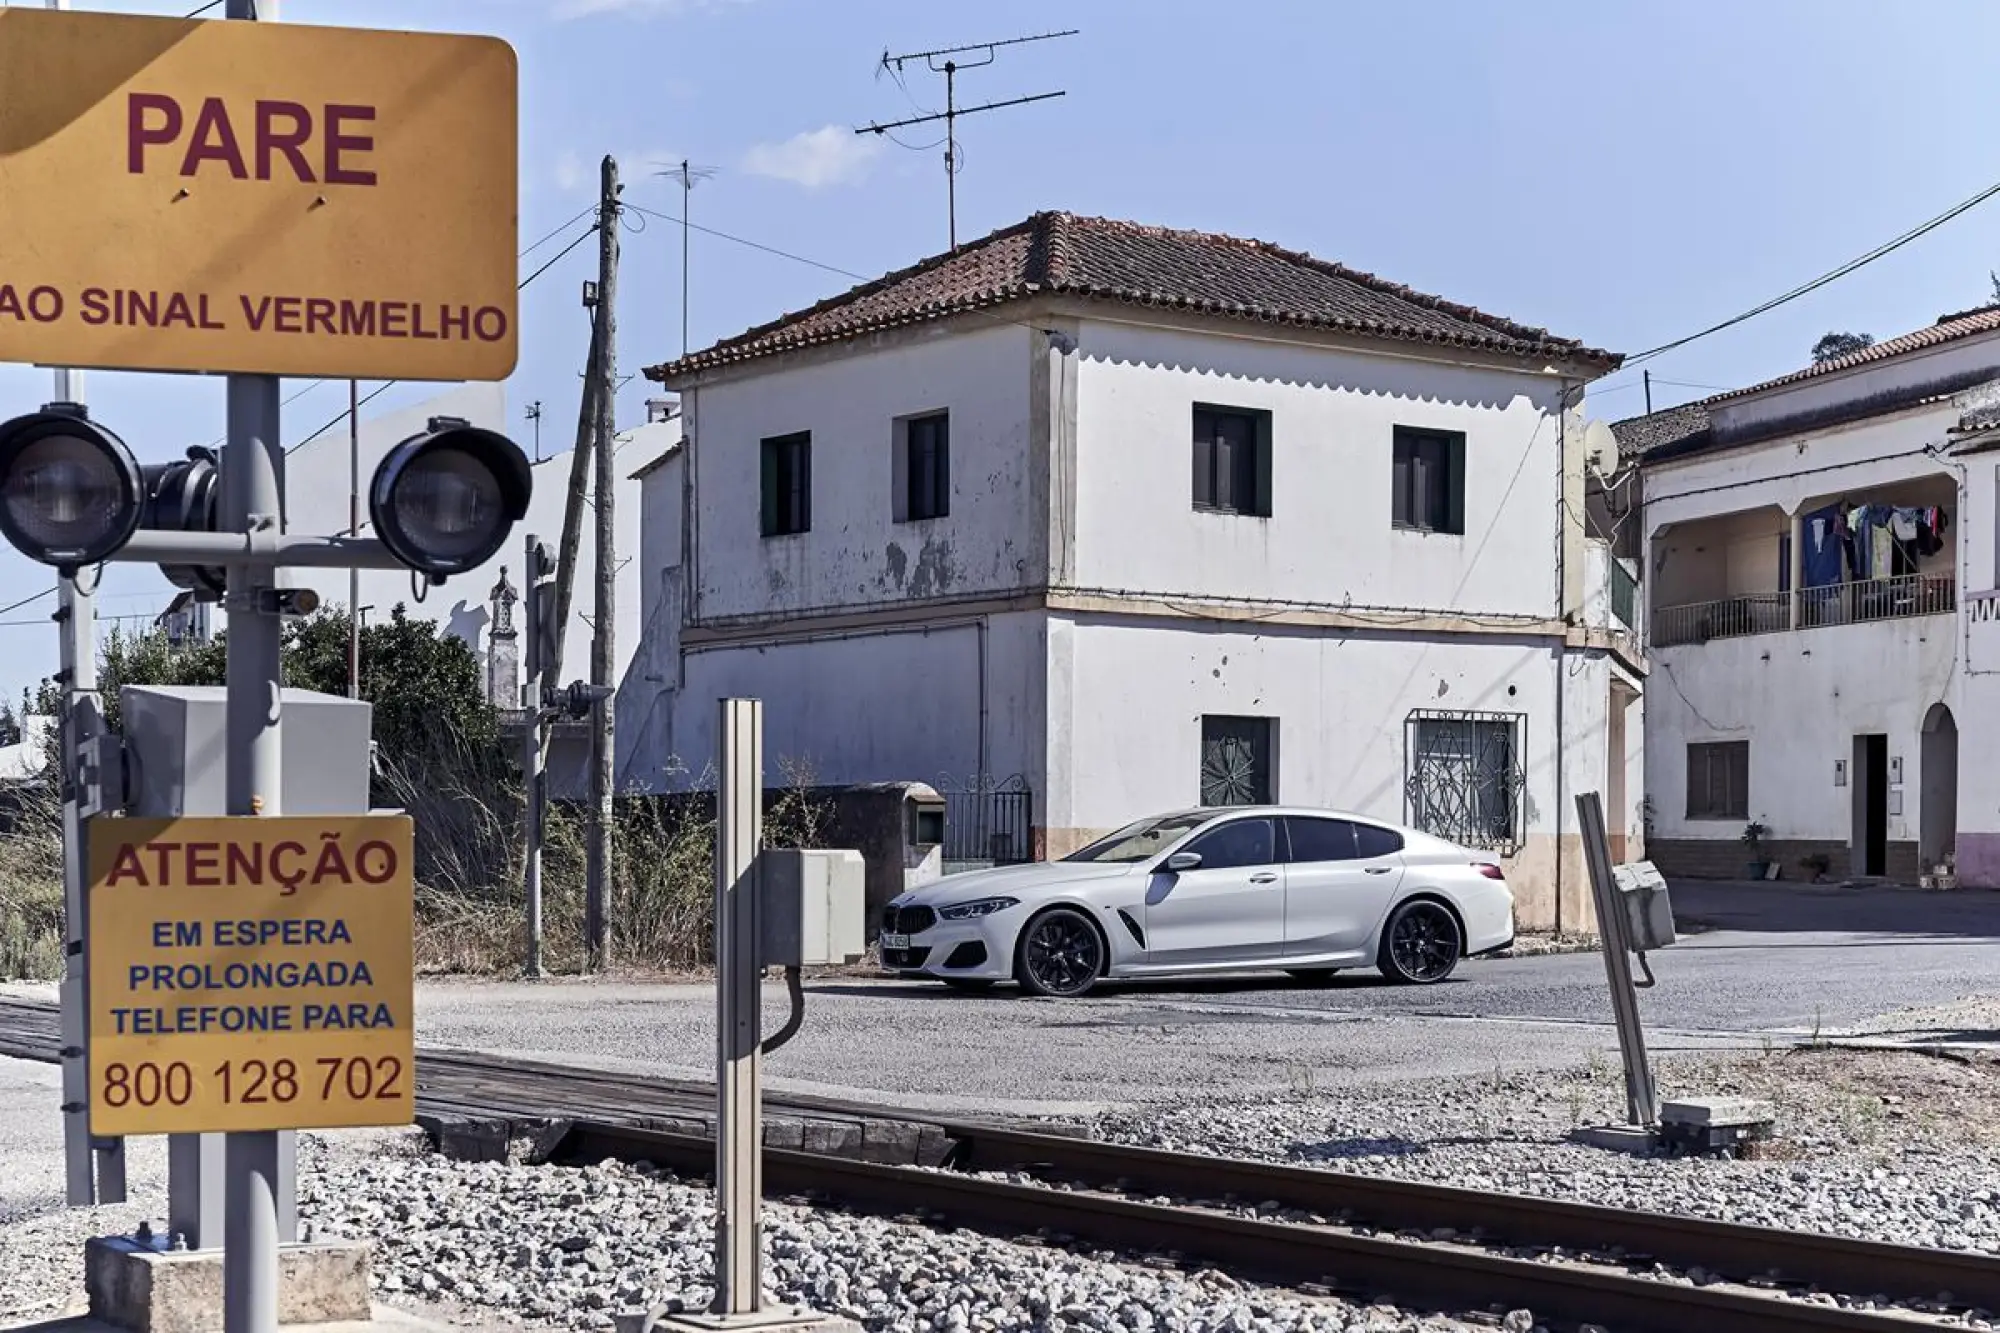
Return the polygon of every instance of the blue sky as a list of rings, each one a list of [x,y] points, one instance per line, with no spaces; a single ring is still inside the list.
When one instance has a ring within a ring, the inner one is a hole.
[[[912,70],[907,92],[875,69],[879,55],[1075,26],[1081,36],[1009,50],[959,82],[964,103],[1066,89],[1066,98],[963,120],[959,234],[971,238],[1047,207],[1266,238],[1629,354],[1696,330],[1817,275],[2000,179],[1995,87],[1952,55],[2000,47],[2000,8],[1985,0],[1889,5],[1870,0],[1526,0],[1404,0],[1369,4],[1308,0],[1014,0],[1006,5],[907,0],[283,0],[286,21],[497,33],[521,53],[521,243],[525,245],[592,204],[601,154],[619,158],[631,203],[677,215],[679,188],[652,173],[684,156],[718,171],[694,190],[694,221],[840,269],[873,277],[945,246],[941,154],[924,128],[903,132],[912,152],[850,128],[938,107],[942,81]],[[1795,369],[1819,335],[1835,327],[1887,337],[1986,300],[2000,256],[2000,199],[1825,290],[1653,362],[1656,407]],[[585,243],[527,291],[510,410],[527,445],[523,406],[541,400],[544,449],[561,448],[573,431],[587,329],[577,296],[595,250]],[[693,237],[692,337],[697,347],[850,286],[840,274],[700,233]],[[620,423],[638,419],[647,387],[635,371],[679,351],[680,233],[670,222],[649,219],[623,239]],[[92,408],[150,459],[220,435],[223,387],[202,378],[91,374]],[[54,664],[46,601],[0,614],[0,689],[11,697]],[[105,612],[143,616],[165,603],[153,571],[127,566],[106,573]],[[287,411],[287,442],[299,440],[345,408],[345,383],[306,391]],[[0,366],[0,413],[30,409],[48,394],[47,372]],[[1610,420],[1642,410],[1637,371],[1612,375],[1593,396],[1591,413]],[[46,572],[0,551],[0,607],[47,587]],[[77,0],[78,8],[183,13],[196,0]],[[376,399],[383,408],[425,395],[407,386]]]

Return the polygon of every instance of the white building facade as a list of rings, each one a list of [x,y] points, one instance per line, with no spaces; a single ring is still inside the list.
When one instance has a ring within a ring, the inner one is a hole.
[[[1572,796],[1599,791],[1620,853],[1630,851],[1643,770],[1642,655],[1611,611],[1609,552],[1583,535],[1583,431],[1570,403],[1617,358],[1261,243],[1048,214],[649,374],[680,391],[685,441],[642,480],[648,624],[618,712],[653,720],[620,744],[627,784],[673,786],[711,763],[716,698],[742,694],[764,699],[767,764],[793,760],[823,783],[924,780],[946,791],[967,858],[1055,857],[1139,816],[1195,805],[1277,801],[1330,806],[1433,828],[1508,856],[1523,928],[1590,927]],[[1198,272],[1220,295],[1172,284]]]
[[[1961,759],[2000,744],[2000,601],[1993,535],[2000,478],[1989,421],[2000,395],[2000,308],[1968,313],[1791,376],[1613,427],[1625,449],[1642,457],[1650,659],[1656,668],[1646,734],[1652,857],[1669,873],[1740,879],[1759,861],[1785,879],[1887,879],[1908,883],[1943,869],[1962,883],[2000,887],[2000,781]]]

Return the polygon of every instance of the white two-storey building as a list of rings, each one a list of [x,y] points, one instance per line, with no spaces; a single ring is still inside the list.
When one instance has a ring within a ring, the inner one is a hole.
[[[1060,855],[1133,818],[1179,806],[1269,801],[1330,805],[1422,826],[1508,855],[1524,927],[1589,926],[1572,794],[1601,791],[1619,848],[1637,823],[1644,661],[1611,612],[1613,562],[1584,532],[1583,387],[1618,363],[1616,356],[1267,243],[1057,214],[1044,214],[647,373],[681,394],[684,443],[644,477],[646,634],[617,706],[620,720],[651,719],[620,743],[627,785],[673,785],[710,764],[717,697],[763,698],[768,754],[804,762],[820,782],[930,781],[952,798],[947,855],[1002,859]]]
[[[2000,490],[1994,405],[2000,402],[2000,308],[1985,308],[1760,385],[1615,425],[1622,450],[1639,458],[1643,479],[1650,662],[1656,667],[1646,721],[1652,857],[1670,873],[1742,877],[1753,860],[1776,864],[1781,878],[1887,878],[1907,882],[1954,863],[1959,882],[2000,887],[2000,779],[1961,758],[2000,749],[2000,593],[1996,593],[1995,502]],[[1760,848],[1743,840],[1750,824],[1763,826]]]

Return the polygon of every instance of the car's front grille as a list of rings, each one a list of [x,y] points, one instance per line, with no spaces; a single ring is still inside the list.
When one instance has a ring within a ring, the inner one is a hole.
[[[914,947],[900,950],[889,949],[882,952],[882,964],[885,968],[893,970],[917,970],[922,968],[927,961],[931,951],[928,947]]]
[[[936,922],[936,915],[933,909],[926,906],[910,906],[899,909],[892,905],[884,909],[881,928],[883,933],[913,935],[930,929]]]

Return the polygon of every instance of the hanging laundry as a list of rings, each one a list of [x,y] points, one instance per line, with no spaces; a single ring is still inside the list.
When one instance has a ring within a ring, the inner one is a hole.
[[[1895,540],[1903,542],[1913,542],[1917,540],[1920,528],[1920,511],[1914,508],[1898,507],[1892,511],[1890,521],[1890,530]]]
[[[1845,545],[1845,526],[1841,519],[1840,506],[1833,505],[1803,516],[1801,521],[1804,545],[1801,557],[1801,584],[1807,588],[1835,585],[1842,581],[1843,550]]]

